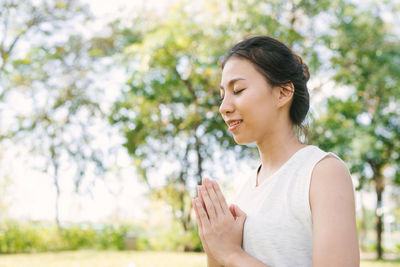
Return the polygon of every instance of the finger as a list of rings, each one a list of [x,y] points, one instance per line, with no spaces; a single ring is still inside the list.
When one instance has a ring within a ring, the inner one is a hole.
[[[201,196],[199,185],[197,189],[198,190],[198,194],[200,202],[201,202],[204,209],[206,210],[206,208],[202,195]]]
[[[192,200],[192,202],[196,215],[198,223],[198,234],[203,245],[204,248],[205,241],[203,235],[204,237],[204,232],[203,228],[202,219],[199,213],[198,209],[199,209],[196,203],[196,200],[198,200],[198,198],[196,198]]]
[[[227,213],[229,209],[224,196],[217,182],[216,181],[212,181],[213,187],[215,191],[217,196],[218,196],[219,202],[223,211],[226,213]]]
[[[234,218],[236,219],[236,215],[234,206],[232,203],[229,207],[229,209]]]
[[[234,205],[235,213],[238,214],[236,215],[240,217],[242,216],[246,216],[246,213],[241,209],[240,208],[238,205]]]
[[[203,231],[206,229],[204,228],[209,228],[211,226],[210,223],[209,218],[208,220],[207,214],[203,208],[201,204],[197,199],[195,202],[195,203],[200,220],[201,220],[202,230]]]
[[[238,221],[242,226],[244,222],[247,217],[246,213],[240,209],[236,204],[234,207],[235,208],[235,212],[238,216]]]
[[[195,211],[196,217],[198,222],[199,230],[199,232],[202,227],[201,219],[199,215],[198,210],[196,203],[196,200],[199,198],[194,198],[196,199],[192,199],[192,204]]]
[[[200,187],[200,194],[202,195],[206,208],[209,217],[210,222],[216,221],[217,217],[216,211],[214,205],[211,200],[209,196],[206,188],[205,189],[204,185],[198,187]]]
[[[207,192],[210,198],[214,205],[215,210],[217,215],[218,218],[219,216],[220,215],[224,215],[225,213],[221,206],[220,201],[214,189],[213,184],[210,179],[205,179],[205,186],[207,190]]]

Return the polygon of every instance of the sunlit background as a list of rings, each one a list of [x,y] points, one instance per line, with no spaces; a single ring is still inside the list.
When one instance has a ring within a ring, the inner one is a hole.
[[[311,78],[308,84],[311,96],[311,108],[307,123],[311,133],[300,137],[341,156],[351,170],[353,183],[356,188],[357,223],[361,249],[367,255],[382,256],[382,248],[389,258],[400,254],[400,210],[399,206],[400,164],[400,66],[400,20],[400,1],[232,1],[113,0],[52,1],[36,0],[17,1],[0,0],[0,224],[0,253],[69,249],[57,245],[44,249],[13,245],[5,239],[11,224],[21,229],[30,223],[57,225],[59,229],[131,225],[120,233],[121,243],[125,234],[135,232],[138,250],[201,251],[190,199],[196,195],[196,186],[202,177],[209,177],[219,182],[229,202],[246,179],[254,174],[260,161],[255,145],[237,146],[218,113],[220,71],[218,62],[231,45],[249,35],[264,34],[274,36],[288,44],[301,55],[310,68]],[[384,184],[380,202],[377,198],[380,181]],[[381,234],[377,235],[379,219],[383,225]]]

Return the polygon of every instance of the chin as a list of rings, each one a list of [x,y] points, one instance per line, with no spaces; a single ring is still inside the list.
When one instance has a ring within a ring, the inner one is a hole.
[[[235,136],[233,136],[236,143],[240,145],[247,145],[253,143],[254,141],[247,140],[234,135]]]

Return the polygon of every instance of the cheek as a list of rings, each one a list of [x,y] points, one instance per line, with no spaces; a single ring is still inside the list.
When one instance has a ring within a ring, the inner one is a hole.
[[[270,97],[267,97],[263,95],[264,96],[253,96],[251,100],[252,101],[249,101],[248,109],[251,110],[251,113],[253,117],[258,118],[263,117],[265,118],[274,115],[275,111],[273,104]]]
[[[247,125],[251,127],[253,131],[259,132],[259,131],[263,132],[267,129],[270,129],[274,123],[277,117],[276,109],[275,109],[273,104],[270,98],[264,97],[253,98],[252,104],[247,106],[247,113],[245,114],[245,118],[248,124]]]

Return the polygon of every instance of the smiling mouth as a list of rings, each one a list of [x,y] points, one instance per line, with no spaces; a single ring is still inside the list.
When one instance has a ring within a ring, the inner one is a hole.
[[[234,122],[233,122],[229,124],[230,127],[238,124],[242,122],[244,120],[239,120]]]
[[[229,126],[229,130],[232,131],[239,127],[241,124],[243,120],[238,120],[240,121],[237,121],[233,123],[232,122]]]

